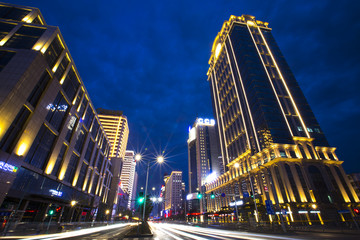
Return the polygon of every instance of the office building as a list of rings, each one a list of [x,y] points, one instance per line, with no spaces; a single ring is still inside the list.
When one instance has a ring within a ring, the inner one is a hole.
[[[272,34],[268,23],[257,20],[253,16],[243,15],[239,17],[233,15],[224,24],[214,41],[209,62],[208,78],[220,139],[220,146],[225,173],[205,185],[207,194],[215,193],[216,197],[208,202],[208,211],[219,211],[224,208],[230,208],[234,201],[234,193],[238,192],[238,198],[243,199],[244,205],[239,207],[239,220],[246,219],[261,221],[277,221],[279,214],[271,215],[265,207],[266,200],[271,200],[271,204],[277,206],[277,212],[282,212],[288,224],[323,224],[325,220],[347,221],[351,219],[352,211],[338,211],[351,208],[359,203],[359,199],[349,181],[335,152],[335,147],[330,146],[296,80],[282,54]]]
[[[201,186],[205,184],[206,180],[209,175],[216,176],[220,176],[223,172],[223,167],[221,157],[218,134],[217,134],[215,126],[215,120],[209,119],[197,118],[192,128],[189,129],[188,148],[189,176],[189,192],[195,192],[201,190]]]
[[[136,167],[135,155],[134,151],[127,150],[125,153],[124,161],[121,173],[121,184],[120,184],[123,191],[127,193],[129,197],[128,206],[127,204],[128,209],[130,209],[132,204],[131,199],[133,191],[137,190],[133,188],[134,184]]]
[[[76,221],[80,220],[89,221],[103,216],[112,177],[110,161],[108,157],[110,145],[88,93],[58,27],[47,25],[39,10],[35,8],[0,3],[0,79],[1,85],[0,94],[0,203],[2,211],[13,213],[11,220],[42,221],[46,218],[49,209],[56,209],[56,214],[53,215],[54,221]]]
[[[127,205],[123,206],[123,203],[129,201],[129,195],[122,191],[120,184],[120,176],[128,140],[129,132],[128,124],[126,116],[120,111],[101,109],[97,109],[97,114],[98,112],[100,122],[103,127],[108,138],[111,146],[109,155],[111,159],[111,171],[113,174],[108,201],[109,208],[112,206],[112,217],[118,214],[126,209]]]
[[[183,199],[182,192],[182,171],[172,171],[170,175],[171,176],[166,177],[165,180],[165,197],[164,201],[165,207],[165,212],[168,217],[175,215],[177,215],[182,212],[183,208],[182,203]]]
[[[206,182],[219,176],[224,172],[221,156],[218,134],[215,125],[215,120],[210,119],[197,118],[195,122],[191,128],[189,128],[189,137],[187,141],[188,145],[188,155],[189,177],[189,193],[200,192],[204,194],[204,186]],[[201,199],[193,199],[192,202],[197,201],[201,201],[200,205],[198,204],[192,204],[192,207],[197,206],[202,206],[196,212],[206,212],[206,198]]]

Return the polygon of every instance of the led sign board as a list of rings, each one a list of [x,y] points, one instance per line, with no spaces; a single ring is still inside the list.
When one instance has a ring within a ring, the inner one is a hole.
[[[0,169],[6,172],[17,172],[18,168],[18,167],[15,166],[4,162],[2,161],[0,161]]]

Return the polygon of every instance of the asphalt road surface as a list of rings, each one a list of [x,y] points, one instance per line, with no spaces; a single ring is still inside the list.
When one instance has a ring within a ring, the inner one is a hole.
[[[308,232],[304,233],[276,234],[272,234],[254,233],[238,231],[215,229],[175,224],[161,223],[150,223],[150,226],[153,232],[153,237],[133,238],[129,238],[125,237],[125,233],[129,231],[132,226],[137,225],[133,223],[123,223],[106,226],[61,233],[53,234],[32,236],[0,237],[0,239],[48,239],[61,239],[78,240],[82,239],[87,240],[117,240],[122,239],[127,240],[131,239],[140,240],[145,240],[149,239],[158,240],[209,240],[213,239],[230,240],[272,240],[276,239],[283,240],[291,240],[316,239],[327,240],[342,239],[351,240],[360,239],[360,235],[348,234],[320,233],[312,233]]]

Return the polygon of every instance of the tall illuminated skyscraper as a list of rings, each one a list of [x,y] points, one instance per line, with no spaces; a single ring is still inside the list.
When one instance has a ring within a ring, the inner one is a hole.
[[[269,200],[290,211],[288,222],[303,221],[307,222],[316,221],[323,223],[323,219],[329,219],[335,216],[349,219],[350,215],[340,216],[335,209],[360,202],[335,153],[335,148],[330,146],[286,61],[274,39],[267,23],[257,20],[253,16],[243,15],[239,17],[233,16],[224,23],[213,44],[211,57],[209,61],[208,80],[210,84],[212,99],[218,127],[222,157],[226,172],[211,183],[206,185],[208,194],[212,192],[229,194],[240,191],[240,198],[246,199],[253,194],[259,208],[255,214],[256,220],[266,220],[265,201]],[[219,210],[230,205],[233,197],[216,198],[208,203],[208,210]],[[305,214],[308,218],[302,218],[300,214]],[[244,212],[243,216],[255,216],[252,214],[248,215]]]
[[[101,109],[96,109],[99,115],[99,119],[109,140],[111,146],[109,155],[111,158],[111,171],[113,174],[108,200],[108,205],[113,208],[112,216],[116,215],[127,207],[127,204],[124,206],[121,204],[127,202],[130,196],[126,194],[123,194],[120,183],[120,176],[128,140],[129,132],[128,124],[126,116],[120,111]]]
[[[124,158],[128,140],[129,132],[128,124],[126,116],[123,115],[121,111],[108,110],[102,109],[97,109],[98,115],[99,113],[99,118],[104,129],[111,144],[111,148],[109,156],[119,158]]]
[[[133,195],[132,196],[133,192],[137,190],[133,188],[135,179],[136,164],[134,151],[132,151],[126,150],[123,165],[121,173],[121,188],[129,195],[128,208],[131,208],[131,198]]]
[[[189,129],[188,148],[189,179],[189,192],[192,193],[197,191],[201,191],[201,186],[206,183],[206,179],[210,176],[219,176],[223,173],[223,169],[220,150],[218,135],[216,131],[215,125],[215,121],[213,119],[209,119],[197,118],[193,126]]]

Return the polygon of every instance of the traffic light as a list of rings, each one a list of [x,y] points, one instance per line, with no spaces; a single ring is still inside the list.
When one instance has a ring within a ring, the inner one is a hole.
[[[199,192],[197,192],[197,198],[200,199],[202,198],[202,194]]]
[[[360,215],[360,210],[358,208],[354,208],[353,210],[356,215]]]
[[[144,201],[145,200],[143,192],[139,192],[139,196],[137,200],[139,204],[142,204]]]
[[[211,193],[211,199],[214,199],[215,197],[215,195],[212,191]]]
[[[49,210],[49,215],[52,216],[53,215],[55,211],[52,209]]]

